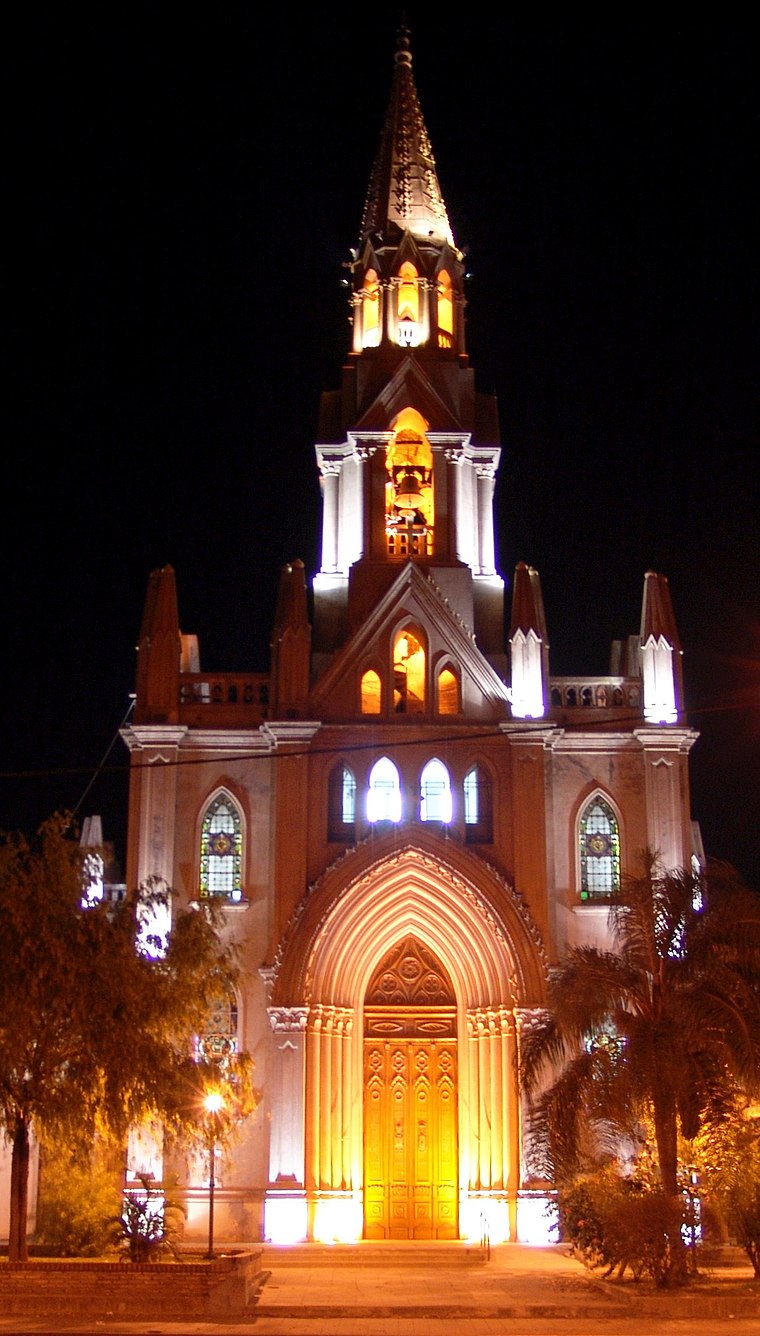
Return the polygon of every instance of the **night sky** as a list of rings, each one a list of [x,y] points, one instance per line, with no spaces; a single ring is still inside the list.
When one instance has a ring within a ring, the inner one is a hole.
[[[5,339],[12,413],[5,459],[1,828],[31,830],[56,808],[103,814],[106,836],[124,850],[128,755],[116,736],[134,686],[135,648],[149,571],[170,562],[177,571],[181,629],[198,634],[204,669],[266,669],[279,567],[300,556],[310,578],[318,565],[319,493],[314,451],[320,390],[337,387],[350,336],[343,264],[355,242],[388,97],[399,10],[280,6],[277,16],[231,2],[197,9],[161,4],[89,8],[42,4],[25,9],[9,59],[12,87],[6,203],[13,234],[5,255],[12,293]],[[495,18],[491,7],[469,6],[455,23],[431,19],[432,6],[408,6],[416,80],[456,241],[468,251],[468,348],[480,389],[499,395],[503,453],[497,488],[497,563],[508,582],[519,559],[541,572],[554,673],[606,673],[610,640],[638,632],[644,571],[667,574],[683,645],[689,721],[701,734],[692,755],[692,806],[708,852],[731,861],[760,888],[760,531],[758,521],[758,102],[754,38],[748,22],[673,23]]]

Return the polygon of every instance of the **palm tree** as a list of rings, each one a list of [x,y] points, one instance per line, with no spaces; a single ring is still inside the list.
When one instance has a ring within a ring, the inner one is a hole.
[[[534,1129],[544,1136],[557,1177],[562,1177],[578,1165],[593,1140],[596,1151],[628,1137],[643,1114],[653,1118],[662,1190],[671,1197],[678,1195],[678,1133],[691,1140],[706,1120],[719,1118],[734,1080],[749,1093],[760,1087],[760,899],[728,864],[711,862],[703,876],[688,870],[662,871],[648,855],[644,876],[626,881],[609,909],[613,951],[589,946],[573,947],[549,976],[548,1010],[522,1036],[520,1059],[521,1081],[532,1102]]]

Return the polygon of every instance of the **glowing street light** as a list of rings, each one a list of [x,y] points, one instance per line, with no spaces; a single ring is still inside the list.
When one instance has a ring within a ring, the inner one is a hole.
[[[224,1106],[223,1096],[217,1091],[209,1091],[204,1098],[203,1105],[208,1119],[209,1137],[209,1206],[208,1221],[209,1233],[207,1257],[210,1261],[214,1257],[213,1244],[214,1234],[215,1148],[218,1126],[218,1117]]]

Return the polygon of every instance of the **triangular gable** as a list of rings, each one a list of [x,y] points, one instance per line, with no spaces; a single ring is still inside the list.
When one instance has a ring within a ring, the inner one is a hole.
[[[435,584],[417,564],[408,561],[401,569],[397,578],[361,626],[335,655],[327,669],[315,685],[310,696],[309,709],[318,716],[321,707],[342,693],[341,688],[348,677],[355,684],[357,665],[371,658],[374,647],[397,628],[401,614],[419,624],[432,641],[442,642],[464,677],[468,677],[490,707],[501,712],[507,700],[507,687],[478,648],[471,633],[454,612]]]
[[[384,383],[378,395],[365,410],[353,429],[356,434],[366,431],[385,431],[396,416],[402,409],[409,407],[416,409],[428,423],[430,431],[461,432],[461,424],[421,369],[416,359],[409,355],[403,359],[390,379]]]

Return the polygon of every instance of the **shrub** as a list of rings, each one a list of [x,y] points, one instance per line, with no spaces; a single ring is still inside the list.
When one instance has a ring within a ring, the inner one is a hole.
[[[109,1222],[118,1206],[120,1196],[116,1176],[97,1154],[86,1162],[69,1153],[44,1148],[41,1158],[40,1186],[35,1241],[53,1257],[95,1257],[107,1252],[112,1243],[113,1229]]]
[[[649,1277],[659,1287],[683,1282],[686,1278],[682,1237],[683,1215],[680,1204],[658,1190],[649,1190],[609,1169],[584,1175],[558,1188],[557,1207],[561,1237],[571,1245],[571,1250],[591,1270],[602,1269],[606,1278],[616,1273],[621,1278],[629,1270],[636,1281]]]
[[[162,1253],[168,1252],[178,1261],[179,1255],[177,1246],[184,1209],[178,1202],[167,1196],[163,1188],[154,1184],[148,1177],[141,1176],[141,1188],[132,1189],[124,1193],[121,1215],[111,1221],[112,1235],[117,1246],[127,1260],[137,1263],[156,1260]]]

